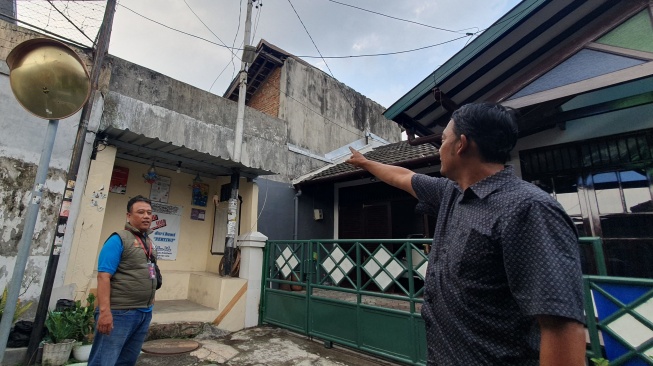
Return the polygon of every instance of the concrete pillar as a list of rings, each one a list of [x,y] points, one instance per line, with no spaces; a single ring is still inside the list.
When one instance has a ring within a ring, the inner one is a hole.
[[[238,239],[241,255],[239,277],[247,280],[246,304],[245,319],[245,328],[257,326],[259,321],[259,306],[260,300],[264,253],[263,249],[268,237],[259,232],[249,232],[239,236]]]
[[[91,161],[87,179],[81,199],[79,213],[75,225],[72,243],[68,257],[68,263],[64,277],[64,286],[71,284],[76,287],[74,299],[85,299],[89,289],[96,287],[96,281],[97,257],[106,237],[102,237],[102,228],[105,217],[109,186],[116,157],[117,149],[111,146],[107,146],[97,152],[96,159]],[[116,219],[124,223],[124,210]],[[100,197],[96,198],[93,193],[100,192]],[[57,299],[53,293],[52,299]]]

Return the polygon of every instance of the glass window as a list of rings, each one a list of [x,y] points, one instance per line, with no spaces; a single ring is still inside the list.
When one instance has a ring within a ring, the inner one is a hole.
[[[554,182],[556,194],[556,199],[570,216],[580,216],[581,212],[576,179],[572,177],[559,177],[554,179]]]
[[[632,170],[620,172],[620,177],[622,184],[626,206],[627,212],[653,212],[653,206],[651,200],[651,194],[648,185],[647,176],[643,170]]]
[[[594,174],[592,177],[597,201],[600,214],[606,214],[623,213],[624,211],[621,199],[621,196],[616,172],[604,173]]]

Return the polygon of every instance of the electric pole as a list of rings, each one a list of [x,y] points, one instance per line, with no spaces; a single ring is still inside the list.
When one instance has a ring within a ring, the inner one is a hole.
[[[82,111],[67,175],[67,190],[74,189],[81,160],[84,141],[87,131],[88,122],[91,114],[96,92],[98,87],[98,82],[105,56],[108,52],[114,14],[117,0],[107,0],[103,21],[98,35],[90,78],[91,85],[90,96]],[[57,232],[52,244],[35,318],[25,358],[23,363],[28,366],[33,365],[36,360],[35,355],[39,345],[47,313],[60,255],[61,245],[65,230],[62,232]],[[69,217],[59,215],[57,227],[67,227]],[[62,206],[67,199],[63,198]],[[77,187],[78,190],[85,187]],[[76,203],[70,202],[71,206]]]
[[[236,163],[241,163],[241,155],[244,124],[244,117],[247,86],[247,73],[248,65],[253,62],[255,49],[250,45],[251,21],[251,16],[253,3],[258,0],[247,0],[246,20],[244,38],[244,47],[241,62],[241,67],[239,75],[239,92],[237,108],[237,115],[234,144],[233,159]],[[223,276],[231,276],[234,257],[237,232],[238,198],[238,194],[240,175],[239,170],[234,170],[230,181],[231,191],[228,206],[227,232],[225,240],[225,248],[224,257]]]

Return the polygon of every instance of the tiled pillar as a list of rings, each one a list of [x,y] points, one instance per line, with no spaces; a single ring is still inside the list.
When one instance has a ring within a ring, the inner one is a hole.
[[[245,319],[245,328],[258,326],[259,309],[263,263],[264,248],[266,243],[267,237],[259,232],[249,232],[238,237],[238,241],[241,254],[239,277],[247,280],[246,304]]]

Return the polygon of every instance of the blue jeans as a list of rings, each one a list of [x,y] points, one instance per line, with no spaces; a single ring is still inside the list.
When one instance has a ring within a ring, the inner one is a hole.
[[[149,326],[152,316],[152,312],[143,312],[136,309],[129,309],[125,310],[111,310],[113,318],[113,329],[109,335],[101,334],[96,330],[92,347],[88,362],[88,366],[131,366],[135,365],[141,350],[142,345],[147,335]],[[96,312],[95,317],[96,323],[100,313]]]

